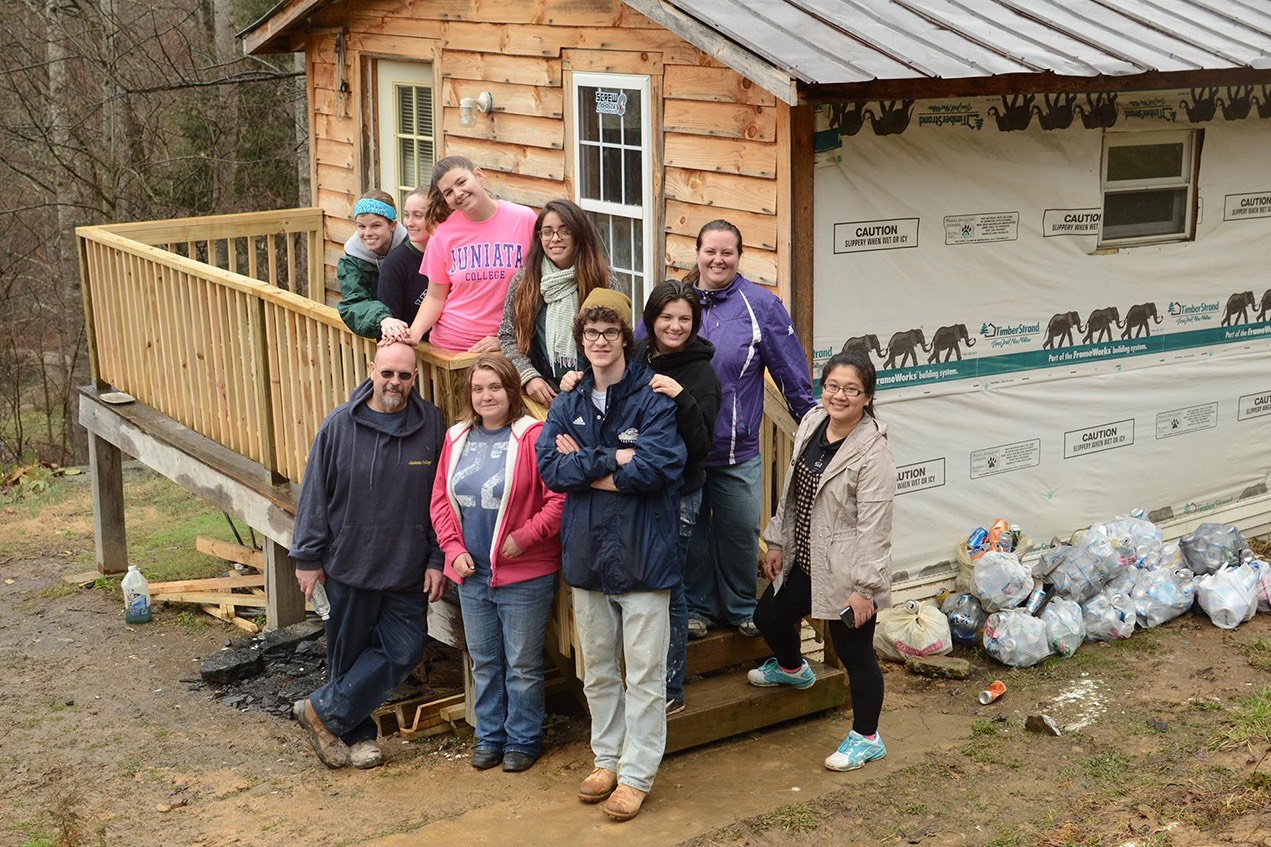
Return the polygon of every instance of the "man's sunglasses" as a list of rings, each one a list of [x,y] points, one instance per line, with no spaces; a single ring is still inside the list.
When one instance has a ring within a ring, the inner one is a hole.
[[[416,373],[412,371],[396,371],[388,369],[384,369],[379,371],[381,378],[387,380],[392,379],[395,374],[400,382],[408,382],[414,379]]]

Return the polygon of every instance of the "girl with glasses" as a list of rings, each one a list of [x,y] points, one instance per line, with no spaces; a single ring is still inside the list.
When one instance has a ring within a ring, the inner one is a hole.
[[[823,368],[821,404],[805,416],[796,434],[793,456],[775,514],[763,533],[769,547],[762,568],[771,582],[759,600],[753,619],[775,656],[747,675],[751,684],[763,687],[789,685],[802,689],[815,683],[815,674],[801,655],[799,625],[805,614],[827,622],[831,642],[849,677],[853,729],[824,763],[829,770],[853,770],[887,753],[877,728],[883,700],[883,678],[873,646],[877,610],[891,606],[890,550],[896,472],[885,425],[876,419],[873,404],[877,373],[866,352],[853,351],[833,356]]]
[[[560,380],[568,372],[579,369],[581,360],[572,332],[573,317],[591,291],[608,285],[609,270],[599,235],[582,209],[570,201],[561,199],[548,202],[536,219],[525,265],[509,283],[499,333],[500,347],[516,366],[522,386],[529,397],[547,407],[560,389]]]

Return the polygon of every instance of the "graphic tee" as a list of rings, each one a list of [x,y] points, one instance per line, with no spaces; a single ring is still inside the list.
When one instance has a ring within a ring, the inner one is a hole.
[[[528,207],[500,200],[494,216],[480,223],[468,220],[462,212],[455,212],[435,230],[427,246],[420,270],[431,282],[450,286],[443,310],[431,332],[430,343],[448,350],[466,351],[482,338],[498,334],[509,281],[523,265],[533,233],[536,216]]]
[[[461,524],[465,546],[472,557],[476,575],[487,582],[492,574],[491,556],[495,529],[506,482],[506,456],[510,441],[510,426],[487,432],[479,423],[470,429],[453,476],[452,489],[459,507]]]

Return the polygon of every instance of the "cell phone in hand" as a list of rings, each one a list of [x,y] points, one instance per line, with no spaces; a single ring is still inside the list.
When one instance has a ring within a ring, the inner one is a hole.
[[[842,622],[850,629],[856,629],[856,623],[854,609],[849,605],[839,612]]]

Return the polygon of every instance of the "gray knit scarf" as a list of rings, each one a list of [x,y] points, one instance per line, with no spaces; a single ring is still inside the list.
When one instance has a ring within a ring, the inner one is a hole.
[[[545,322],[545,347],[552,367],[557,378],[566,371],[577,369],[578,361],[577,350],[572,331],[573,320],[578,310],[578,289],[574,267],[559,269],[548,258],[542,260],[540,291],[546,305]]]

